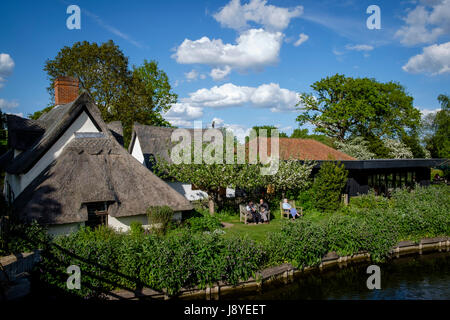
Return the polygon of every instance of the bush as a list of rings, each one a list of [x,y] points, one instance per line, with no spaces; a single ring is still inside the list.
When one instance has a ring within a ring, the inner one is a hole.
[[[164,206],[159,206],[149,207],[147,210],[148,221],[150,225],[155,225],[153,226],[159,233],[163,234],[166,234],[169,225],[172,219],[174,213],[172,209],[168,206]]]
[[[200,212],[201,216],[194,217],[187,219],[187,223],[190,229],[195,232],[200,232],[209,231],[211,232],[221,227],[221,223],[218,217],[214,216],[210,214],[206,211],[202,211]]]
[[[136,221],[132,221],[130,225],[130,235],[134,236],[138,236],[143,235],[145,231],[142,225],[142,223]]]
[[[35,221],[30,224],[27,224],[12,220],[5,220],[2,232],[0,232],[0,256],[4,256],[12,254],[27,252],[42,248],[49,240],[46,229]]]
[[[348,172],[345,168],[343,164],[337,163],[336,165],[333,161],[323,162],[318,173],[315,178],[313,185],[314,203],[315,207],[320,210],[329,211],[335,210],[339,208],[341,201],[341,194],[346,184]]]

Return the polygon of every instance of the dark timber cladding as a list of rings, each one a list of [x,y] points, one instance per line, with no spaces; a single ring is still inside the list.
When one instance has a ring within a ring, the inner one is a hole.
[[[443,159],[376,159],[374,160],[362,160],[340,161],[349,172],[346,189],[346,193],[350,196],[354,196],[367,193],[371,188],[378,194],[388,195],[392,189],[400,187],[411,187],[417,184],[425,186],[430,184],[430,172],[432,167],[437,167],[442,165],[449,160]],[[317,161],[317,164],[313,170],[313,175],[318,172],[323,161]]]

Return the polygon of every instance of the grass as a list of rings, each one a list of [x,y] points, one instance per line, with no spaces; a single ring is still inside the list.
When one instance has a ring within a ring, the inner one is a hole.
[[[217,216],[223,222],[230,223],[234,226],[222,229],[227,233],[223,236],[229,236],[236,235],[242,237],[246,236],[250,239],[260,242],[264,241],[269,233],[277,231],[281,229],[283,219],[284,220],[288,220],[285,218],[281,218],[279,210],[273,210],[275,211],[271,217],[271,220],[269,224],[259,224],[255,225],[251,224],[245,224],[239,221],[239,216],[237,215],[222,214],[218,213]],[[328,218],[329,213],[325,213],[313,210],[313,211],[304,212],[304,217],[301,219],[307,219],[315,221],[319,221]]]

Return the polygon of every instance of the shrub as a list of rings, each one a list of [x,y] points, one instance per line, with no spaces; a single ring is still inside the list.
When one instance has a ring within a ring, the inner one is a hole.
[[[143,235],[145,231],[142,225],[142,223],[136,221],[132,221],[130,225],[130,233],[132,236],[136,236]]]
[[[147,210],[148,221],[150,225],[156,225],[158,226],[154,226],[156,230],[159,230],[157,232],[164,234],[166,233],[170,222],[172,219],[174,213],[172,209],[168,206],[152,206],[154,207],[149,207]]]
[[[221,227],[221,223],[218,217],[214,216],[210,214],[206,211],[202,211],[200,212],[201,216],[193,217],[187,220],[187,223],[192,231],[196,232],[200,232],[209,231],[211,232]]]
[[[0,256],[18,253],[29,252],[43,247],[49,240],[46,229],[35,221],[30,224],[23,223],[13,220],[5,220],[2,229],[3,229],[0,233]]]
[[[336,210],[340,205],[342,192],[346,184],[348,172],[345,168],[343,164],[337,163],[336,165],[333,161],[323,162],[313,184],[313,190],[315,205],[319,210],[329,211]]]

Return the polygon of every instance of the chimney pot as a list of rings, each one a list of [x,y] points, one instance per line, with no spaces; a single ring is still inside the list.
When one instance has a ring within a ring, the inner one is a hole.
[[[55,95],[55,105],[60,105],[69,103],[73,101],[78,97],[79,93],[79,82],[77,78],[71,77],[62,76],[56,78],[54,83]]]

